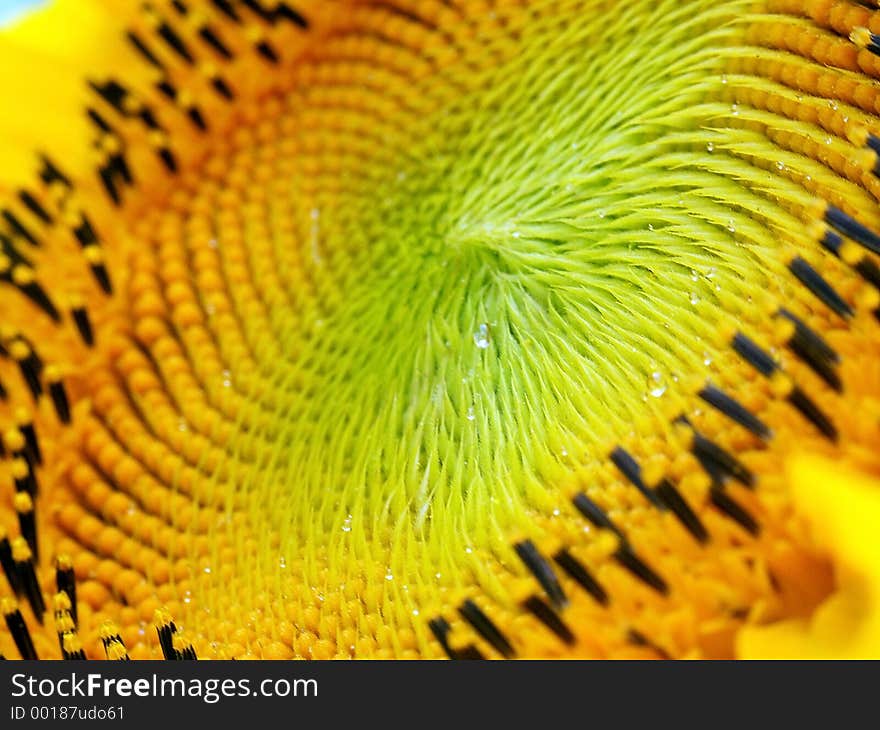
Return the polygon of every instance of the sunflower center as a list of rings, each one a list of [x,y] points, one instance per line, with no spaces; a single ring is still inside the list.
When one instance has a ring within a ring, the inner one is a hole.
[[[723,85],[718,51],[736,31],[729,24],[736,6],[660,4],[653,11],[609,4],[607,11],[585,14],[575,5],[530,16],[528,24],[486,34],[490,65],[462,56],[425,74],[404,71],[413,51],[389,43],[389,68],[375,67],[352,55],[342,39],[303,63],[295,89],[251,135],[242,133],[232,157],[206,169],[215,179],[199,192],[199,212],[185,221],[192,256],[208,247],[217,258],[243,325],[249,357],[215,324],[216,337],[231,359],[225,387],[247,396],[235,424],[240,452],[228,455],[232,489],[248,494],[248,521],[234,574],[261,610],[285,597],[314,618],[306,628],[335,645],[338,637],[321,612],[327,594],[341,595],[358,580],[375,586],[364,610],[393,613],[425,640],[419,606],[445,601],[444,590],[467,584],[488,556],[509,558],[509,535],[562,504],[553,486],[562,475],[595,458],[598,446],[626,432],[635,416],[675,393],[679,376],[701,372],[715,355],[708,335],[725,316],[718,292],[746,300],[745,282],[758,287],[773,265],[761,261],[759,246],[771,244],[749,214],[750,194],[734,180],[743,160],[715,163],[712,123],[732,111],[711,101]],[[212,578],[203,578],[207,611],[223,604]]]

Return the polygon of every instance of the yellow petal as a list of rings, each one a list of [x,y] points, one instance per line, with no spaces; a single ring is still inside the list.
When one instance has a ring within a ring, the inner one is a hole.
[[[15,114],[4,114],[0,126],[4,143],[0,149],[0,184],[10,188],[30,182],[35,172],[34,140],[38,140],[41,149],[58,159],[64,159],[66,167],[74,175],[91,164],[88,155],[91,129],[83,112],[89,101],[89,91],[82,78],[97,78],[137,69],[136,59],[120,30],[140,5],[130,0],[114,2],[114,13],[109,13],[105,3],[94,0],[55,0],[37,12],[28,14],[7,28],[0,29],[0,89],[5,99],[14,100]]]
[[[834,559],[837,591],[820,605],[809,620],[792,620],[761,627],[747,627],[740,632],[737,645],[740,658],[864,659],[880,657],[880,531],[880,479],[854,471],[831,460],[809,455],[800,455],[790,460],[787,470],[795,503],[809,521],[818,544]]]

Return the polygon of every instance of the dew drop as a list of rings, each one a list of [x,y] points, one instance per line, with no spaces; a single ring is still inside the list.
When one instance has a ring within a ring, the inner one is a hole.
[[[706,148],[709,153],[713,153],[715,148],[714,143],[710,142],[708,142],[706,146]]]
[[[662,374],[658,371],[654,371],[648,379],[649,393],[652,397],[658,398],[664,395],[667,389],[662,377]]]
[[[476,420],[475,419],[475,414],[473,406],[471,406],[470,408],[469,406],[466,416],[467,420],[472,421]]]
[[[393,580],[393,576],[392,572],[390,568],[389,567],[386,571],[385,578],[388,582],[389,581]]]
[[[353,516],[349,513],[343,522],[342,531],[347,533],[351,531],[351,524]]]
[[[474,341],[478,348],[483,349],[488,349],[490,342],[489,325],[484,323],[479,325],[477,332],[474,335]]]

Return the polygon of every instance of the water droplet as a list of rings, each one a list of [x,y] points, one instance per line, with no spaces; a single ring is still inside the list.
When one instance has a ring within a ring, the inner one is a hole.
[[[649,223],[648,226],[648,230],[650,231],[654,231],[654,225],[651,223]]]
[[[388,582],[389,581],[393,580],[393,576],[392,572],[390,568],[389,567],[386,571],[385,578]]]
[[[518,239],[521,237],[521,233],[518,231],[514,231],[512,234],[513,238]]]
[[[705,366],[709,366],[712,364],[712,360],[711,356],[708,352],[704,352],[703,355],[703,362]]]
[[[600,219],[604,219],[606,214],[604,210],[599,210],[597,213],[597,214]]]
[[[736,231],[736,226],[733,220],[732,219],[728,221],[727,230],[731,233],[735,233]]]
[[[343,522],[342,531],[347,533],[351,531],[351,524],[353,516],[349,513]]]
[[[700,300],[696,293],[690,293],[689,296],[689,300],[690,304],[694,306],[698,304]]]
[[[776,166],[778,170],[783,171],[785,170],[785,164],[781,161],[776,161]]]
[[[710,142],[708,142],[706,146],[706,148],[709,153],[713,153],[714,151],[714,143]]]
[[[209,567],[205,567],[203,570],[203,572],[207,574],[211,574],[211,568]]]
[[[725,85],[728,83],[728,80],[726,75],[722,75],[721,79],[721,83]]]
[[[412,615],[414,616],[418,616],[419,614],[419,610],[417,609],[413,609],[412,611]]]
[[[472,421],[476,420],[475,419],[475,415],[473,406],[471,406],[470,408],[469,406],[466,416],[467,420]]]
[[[283,555],[279,559],[279,566],[282,570],[287,568],[287,564],[286,559]]]
[[[478,348],[483,349],[487,349],[490,344],[489,325],[484,323],[479,325],[478,331],[474,334],[474,341]]]
[[[699,275],[697,271],[695,270],[691,270],[690,275],[690,277],[693,282],[697,282],[699,279]]]
[[[562,457],[567,457],[569,453],[567,449],[564,447],[562,447],[561,452],[560,451]]]
[[[663,380],[662,374],[658,371],[654,371],[648,379],[649,389],[649,394],[653,397],[658,398],[665,394],[667,388]]]
[[[473,551],[471,547],[467,547],[466,546],[465,551],[467,554],[472,554]]]

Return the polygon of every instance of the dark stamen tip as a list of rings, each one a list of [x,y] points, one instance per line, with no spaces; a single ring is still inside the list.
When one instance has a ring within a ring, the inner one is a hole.
[[[563,608],[568,604],[568,600],[550,564],[541,554],[531,540],[525,540],[513,545],[516,553],[544,590],[554,607],[558,609]]]
[[[602,606],[607,606],[609,602],[609,597],[606,591],[601,585],[589,572],[578,559],[567,550],[562,549],[554,555],[554,559],[565,572],[572,579]]]
[[[474,629],[484,639],[505,658],[509,659],[515,657],[515,650],[503,633],[479,607],[470,599],[466,599],[459,608],[459,613]]]
[[[531,596],[524,601],[524,607],[565,644],[570,646],[576,643],[575,636],[571,630],[551,607],[537,596]]]

